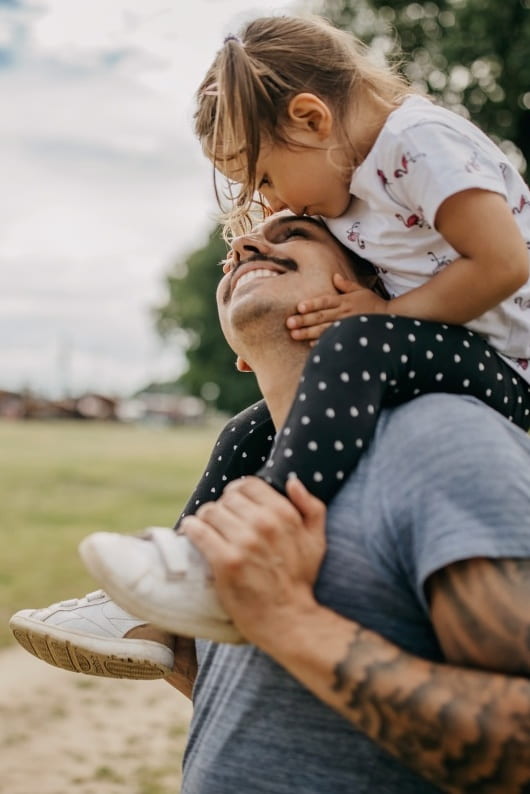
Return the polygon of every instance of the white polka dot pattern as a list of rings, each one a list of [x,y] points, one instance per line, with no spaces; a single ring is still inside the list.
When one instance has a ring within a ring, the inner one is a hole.
[[[530,423],[530,387],[478,336],[464,328],[394,316],[362,315],[337,322],[321,337],[305,368],[299,389],[284,426],[273,447],[274,431],[270,417],[263,402],[250,407],[230,421],[219,437],[205,472],[183,513],[193,513],[204,502],[218,497],[226,483],[236,478],[256,473],[284,493],[287,476],[296,474],[314,494],[328,502],[357,463],[371,439],[382,407],[406,401],[425,393],[439,391],[476,396],[527,430]]]

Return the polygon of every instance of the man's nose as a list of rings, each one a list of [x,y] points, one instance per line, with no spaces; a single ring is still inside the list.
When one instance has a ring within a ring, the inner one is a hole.
[[[270,246],[264,239],[253,233],[245,234],[233,239],[231,245],[233,253],[233,258],[235,263],[253,254],[265,253],[269,250]]]

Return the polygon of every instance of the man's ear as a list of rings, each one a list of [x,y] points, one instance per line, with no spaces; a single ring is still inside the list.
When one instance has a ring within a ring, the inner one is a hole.
[[[325,102],[315,95],[311,93],[304,92],[296,95],[289,102],[287,113],[289,122],[300,129],[317,133],[319,140],[324,140],[331,135],[333,124],[333,115],[331,109]]]
[[[240,372],[252,372],[252,369],[248,363],[243,359],[239,356],[237,356],[236,361],[236,369]]]

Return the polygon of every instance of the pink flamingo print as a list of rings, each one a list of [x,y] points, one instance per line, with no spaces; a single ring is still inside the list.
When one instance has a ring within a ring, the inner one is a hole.
[[[355,221],[352,225],[347,232],[347,237],[348,241],[355,243],[362,249],[365,249],[365,242],[362,238],[359,231],[360,223],[359,221]]]
[[[519,204],[518,206],[512,208],[512,213],[515,214],[519,214],[523,211],[526,206],[530,206],[530,201],[527,196],[521,195],[520,199]]]

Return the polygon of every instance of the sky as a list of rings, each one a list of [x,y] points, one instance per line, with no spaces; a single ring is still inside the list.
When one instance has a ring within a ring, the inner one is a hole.
[[[293,10],[292,3],[239,0],[0,0],[0,219],[0,389],[29,389],[48,396],[73,395],[92,390],[125,397],[153,381],[175,379],[184,367],[184,355],[175,345],[164,345],[154,330],[151,308],[164,301],[164,273],[204,242],[216,219],[211,169],[192,133],[193,94],[224,38],[250,17]]]

